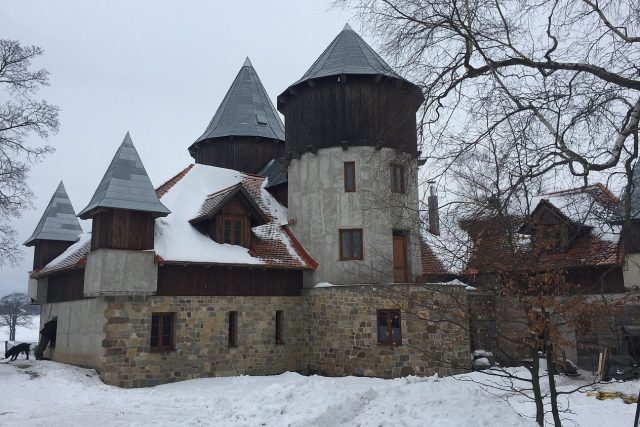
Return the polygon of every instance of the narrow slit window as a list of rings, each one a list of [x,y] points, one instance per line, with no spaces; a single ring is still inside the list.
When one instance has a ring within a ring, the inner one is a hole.
[[[363,242],[362,229],[345,229],[343,230],[339,230],[340,244],[340,260],[363,260]]]
[[[238,318],[237,311],[230,311],[228,314],[228,347],[237,347],[237,340]]]
[[[355,192],[356,190],[355,166],[355,162],[344,162],[344,184],[345,192]]]
[[[392,192],[399,193],[405,193],[405,169],[403,165],[395,164],[391,164],[391,188]]]
[[[275,322],[275,343],[276,345],[280,345],[284,344],[283,335],[283,311],[279,310],[276,311]]]

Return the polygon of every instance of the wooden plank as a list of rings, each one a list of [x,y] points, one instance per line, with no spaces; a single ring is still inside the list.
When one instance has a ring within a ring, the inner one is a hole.
[[[166,264],[159,267],[158,274],[158,286],[157,295],[170,296],[300,296],[302,287],[302,272],[294,270],[260,269],[216,267],[209,267],[197,265],[184,265]]]

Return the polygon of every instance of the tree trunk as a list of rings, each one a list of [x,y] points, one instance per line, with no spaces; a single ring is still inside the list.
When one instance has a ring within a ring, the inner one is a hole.
[[[542,395],[540,386],[539,363],[539,356],[537,351],[534,351],[532,355],[533,362],[530,371],[531,375],[532,387],[536,408],[536,421],[540,427],[544,427],[544,408]]]
[[[558,396],[556,387],[555,378],[555,364],[553,359],[553,355],[552,346],[548,345],[546,354],[547,360],[547,366],[550,396],[552,412],[555,427],[561,427],[562,425],[559,413],[558,407],[557,396]]]
[[[16,324],[12,322],[9,326],[9,341],[15,341],[16,325]]]

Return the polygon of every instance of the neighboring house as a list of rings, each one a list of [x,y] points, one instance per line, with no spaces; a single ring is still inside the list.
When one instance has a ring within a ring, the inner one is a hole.
[[[438,360],[430,360],[417,348],[442,346],[442,356],[468,366],[468,337],[462,328],[437,325],[407,315],[377,290],[390,286],[410,286],[425,275],[443,273],[422,243],[414,215],[418,207],[416,111],[422,102],[421,89],[396,74],[348,25],[303,76],[278,97],[278,108],[286,118],[286,130],[248,58],[205,131],[188,149],[196,161],[155,190],[128,133],[87,206],[77,216],[92,220],[92,232],[83,234],[64,189],[61,185],[27,244],[35,246],[34,268],[30,275],[29,296],[42,307],[41,323],[55,326],[55,345],[44,354],[54,360],[96,368],[105,382],[125,387],[145,386],[204,376],[278,373],[286,370],[388,377],[412,374],[449,374],[457,371]]]
[[[515,271],[526,271],[539,272],[553,270],[566,272],[566,280],[580,288],[584,293],[617,293],[625,291],[622,270],[623,259],[619,246],[620,227],[615,225],[615,210],[619,201],[603,184],[589,186],[536,196],[531,202],[532,212],[527,218],[507,217],[492,217],[463,221],[461,227],[467,231],[473,241],[473,248],[465,269],[460,274],[473,286],[488,289],[497,285],[500,277]]]
[[[595,331],[587,334],[581,331],[564,331],[564,338],[574,343],[562,349],[567,357],[586,369],[596,369],[599,353],[607,348],[609,353],[620,356],[627,353],[625,330],[636,330],[640,323],[640,308],[635,300],[626,298],[626,292],[634,288],[634,282],[629,282],[628,265],[635,248],[622,243],[623,228],[619,218],[620,200],[601,184],[539,195],[531,201],[531,214],[525,218],[496,216],[463,221],[461,225],[471,236],[473,247],[468,263],[460,275],[464,281],[479,289],[472,297],[478,307],[472,315],[472,345],[493,348],[496,344],[496,336],[507,335],[510,326],[526,323],[526,319],[511,318],[513,325],[504,320],[510,316],[496,316],[492,312],[509,311],[509,298],[485,291],[499,290],[501,285],[515,273],[533,273],[556,272],[563,274],[567,286],[558,293],[577,292],[611,300],[625,300],[625,306],[595,324]],[[520,316],[517,311],[511,316]]]

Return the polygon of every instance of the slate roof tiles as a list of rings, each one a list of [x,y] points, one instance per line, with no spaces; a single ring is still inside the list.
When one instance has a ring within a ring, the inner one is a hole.
[[[75,242],[83,231],[76,216],[75,212],[67,194],[63,183],[61,181],[49,202],[31,237],[23,244],[27,246],[33,246],[37,240],[49,240]]]
[[[125,137],[88,205],[77,215],[83,219],[89,219],[95,210],[102,207],[134,210],[139,211],[151,212],[158,216],[165,216],[171,212],[161,203],[151,182],[128,132]]]

